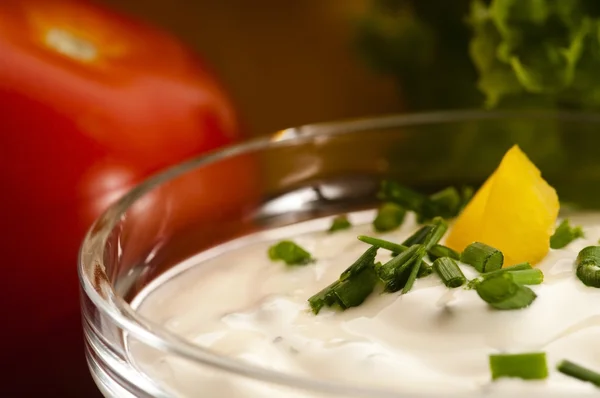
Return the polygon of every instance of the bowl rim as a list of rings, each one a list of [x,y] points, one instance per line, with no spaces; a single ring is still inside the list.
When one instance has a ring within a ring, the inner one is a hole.
[[[400,392],[294,375],[263,368],[224,356],[190,342],[139,314],[122,298],[114,291],[105,272],[102,254],[110,232],[125,213],[137,200],[157,186],[194,169],[232,157],[259,150],[282,146],[293,146],[318,137],[330,137],[349,134],[368,129],[383,129],[397,127],[417,126],[458,122],[507,119],[534,119],[592,123],[600,123],[600,114],[585,112],[504,110],[500,111],[476,110],[457,110],[376,116],[302,125],[281,130],[273,134],[252,139],[227,147],[203,154],[168,168],[153,175],[138,184],[105,210],[89,229],[80,247],[77,266],[80,288],[99,312],[127,334],[150,346],[206,366],[218,369],[233,375],[299,389],[303,391],[343,396],[380,398],[389,397],[431,397],[431,394]],[[439,397],[469,397],[469,392],[463,391],[453,395],[444,392]]]

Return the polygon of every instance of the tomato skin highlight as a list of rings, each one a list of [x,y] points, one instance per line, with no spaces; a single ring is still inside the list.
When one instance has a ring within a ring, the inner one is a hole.
[[[14,362],[9,374],[8,396],[26,396],[30,392],[58,393],[62,396],[92,396],[87,367],[84,362],[79,312],[79,285],[76,270],[78,248],[86,231],[103,210],[129,189],[153,173],[184,160],[235,142],[242,138],[240,123],[233,105],[212,71],[196,55],[167,33],[91,3],[72,0],[1,0],[0,6],[0,205],[4,212],[1,223],[0,244],[4,282],[0,294],[5,311],[2,349]],[[246,183],[232,186],[226,206],[236,206],[254,196],[255,169],[250,158],[235,163],[226,173],[240,173]],[[213,210],[209,188],[214,178],[222,178],[224,171],[208,173],[201,178],[202,194],[195,197],[209,211]]]

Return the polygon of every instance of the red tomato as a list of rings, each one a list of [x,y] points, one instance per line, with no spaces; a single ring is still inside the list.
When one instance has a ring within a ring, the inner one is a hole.
[[[230,101],[207,67],[185,47],[166,33],[91,4],[68,0],[1,0],[0,5],[0,182],[3,192],[0,202],[4,211],[0,243],[3,259],[3,287],[0,294],[5,309],[3,341],[10,344],[2,351],[13,360],[15,394],[8,385],[9,396],[26,395],[33,387],[62,396],[92,396],[90,391],[78,386],[80,377],[87,374],[79,330],[79,306],[76,267],[77,251],[84,232],[103,209],[148,174],[187,158],[232,142],[239,138],[239,125]],[[229,196],[240,202],[252,196],[253,167],[245,164],[230,172],[241,172],[248,184],[231,184]],[[206,175],[203,186],[211,186],[210,176]],[[32,374],[43,370],[42,376]],[[222,171],[213,177],[221,178]]]

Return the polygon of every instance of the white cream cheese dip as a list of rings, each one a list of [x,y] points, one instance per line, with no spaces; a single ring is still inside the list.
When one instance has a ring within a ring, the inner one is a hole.
[[[369,211],[350,214],[354,228],[333,233],[327,232],[331,219],[321,219],[256,234],[224,245],[186,261],[159,278],[134,299],[133,305],[142,315],[195,344],[247,364],[293,375],[397,392],[398,396],[425,396],[524,397],[599,396],[600,391],[590,384],[562,375],[555,370],[555,364],[563,358],[600,370],[600,289],[587,287],[576,277],[573,264],[578,252],[585,246],[597,244],[600,234],[600,214],[569,215],[572,223],[582,225],[586,236],[559,250],[552,250],[538,266],[546,277],[542,285],[530,286],[538,296],[531,306],[523,310],[503,311],[493,310],[472,290],[446,288],[435,273],[417,281],[409,294],[374,292],[361,306],[341,312],[323,308],[317,316],[310,311],[307,299],[332,282],[370,246],[355,239],[360,234],[401,242],[419,227],[410,213],[401,228],[388,234],[374,234],[370,222],[375,214]],[[130,360],[144,373],[176,396],[244,398],[251,397],[326,397],[316,393],[298,392],[195,365],[189,361],[160,353],[130,339],[128,343]],[[488,356],[493,353],[515,353],[546,351],[550,375],[544,382],[515,379],[490,380]],[[291,239],[311,253],[317,262],[304,266],[287,266],[282,262],[272,262],[267,255],[268,247],[282,238]],[[468,280],[479,275],[470,265],[460,265]],[[380,248],[377,259],[386,262],[391,253]]]

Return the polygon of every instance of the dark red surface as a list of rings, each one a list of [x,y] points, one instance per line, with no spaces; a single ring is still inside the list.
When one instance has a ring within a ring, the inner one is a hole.
[[[82,237],[94,218],[123,192],[149,174],[197,154],[228,144],[239,138],[236,117],[225,94],[207,68],[182,45],[165,33],[93,5],[69,0],[1,0],[0,5],[0,150],[1,222],[0,249],[4,274],[0,295],[3,311],[2,356],[10,370],[4,373],[3,396],[13,397],[44,393],[37,396],[90,397],[97,395],[83,358],[76,270],[77,251]],[[52,28],[93,45],[97,54],[89,60],[62,53],[56,44],[48,43],[48,33]]]

